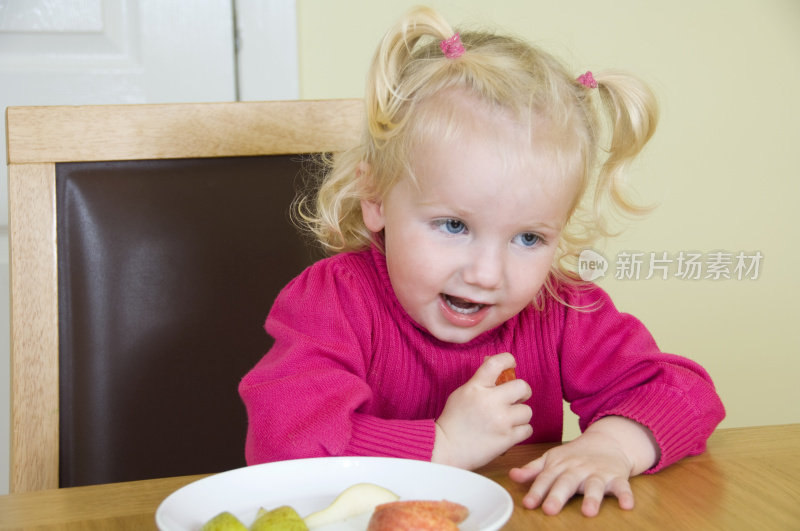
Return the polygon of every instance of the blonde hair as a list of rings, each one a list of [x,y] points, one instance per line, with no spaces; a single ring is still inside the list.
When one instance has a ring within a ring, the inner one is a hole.
[[[579,253],[600,238],[614,234],[611,221],[618,215],[643,214],[647,209],[630,200],[624,179],[626,169],[653,134],[658,118],[656,100],[648,87],[633,76],[617,72],[596,73],[597,90],[585,86],[554,57],[517,38],[485,32],[465,31],[459,34],[466,52],[458,58],[446,58],[438,44],[455,33],[439,14],[428,8],[415,8],[390,30],[378,47],[367,78],[365,127],[360,144],[327,160],[327,173],[315,194],[298,202],[301,219],[329,253],[366,249],[376,238],[363,223],[360,200],[382,198],[401,177],[414,178],[410,167],[411,151],[432,134],[432,130],[458,118],[438,105],[420,105],[447,90],[464,90],[491,106],[508,111],[522,123],[530,123],[534,115],[538,124],[543,124],[566,178],[577,179],[578,191],[545,287],[553,295],[557,281],[578,282],[574,270]],[[605,147],[600,140],[605,134],[611,138]],[[364,167],[372,168],[366,177]]]

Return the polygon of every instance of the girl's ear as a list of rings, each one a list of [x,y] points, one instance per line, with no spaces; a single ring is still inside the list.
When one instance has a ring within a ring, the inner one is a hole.
[[[365,198],[360,201],[363,221],[368,230],[374,233],[380,232],[385,227],[385,220],[383,212],[383,201],[376,196],[370,165],[366,162],[362,162],[358,164],[356,171],[358,179],[364,192]]]
[[[383,205],[382,201],[377,201],[362,199],[361,202],[362,215],[365,226],[372,232],[375,233],[382,231],[385,225],[385,222],[383,214]]]

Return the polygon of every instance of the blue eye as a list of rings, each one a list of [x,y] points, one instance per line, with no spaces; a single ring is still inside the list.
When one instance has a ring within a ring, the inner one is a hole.
[[[449,234],[460,234],[466,231],[466,225],[459,220],[450,218],[452,219],[447,219],[437,220],[435,223],[439,229],[444,231]]]
[[[540,238],[537,234],[526,232],[528,233],[522,233],[514,237],[514,241],[525,247],[533,247],[540,242]]]

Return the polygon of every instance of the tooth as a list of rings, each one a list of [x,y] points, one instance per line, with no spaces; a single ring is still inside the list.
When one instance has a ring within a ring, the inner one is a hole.
[[[476,304],[472,303],[468,308],[457,306],[450,296],[444,298],[445,299],[449,307],[455,311],[459,313],[467,315],[478,311],[482,308],[482,304]],[[464,302],[468,302],[463,299],[458,300],[464,300]]]

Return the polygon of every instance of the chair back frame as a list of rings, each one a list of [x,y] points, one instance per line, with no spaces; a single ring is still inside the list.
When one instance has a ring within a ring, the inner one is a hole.
[[[11,433],[10,492],[21,492],[59,487],[59,334],[56,205],[56,163],[69,162],[145,160],[252,156],[343,151],[358,142],[363,110],[362,100],[335,100],[136,105],[9,107],[6,114],[9,193],[9,216],[11,319]]]

